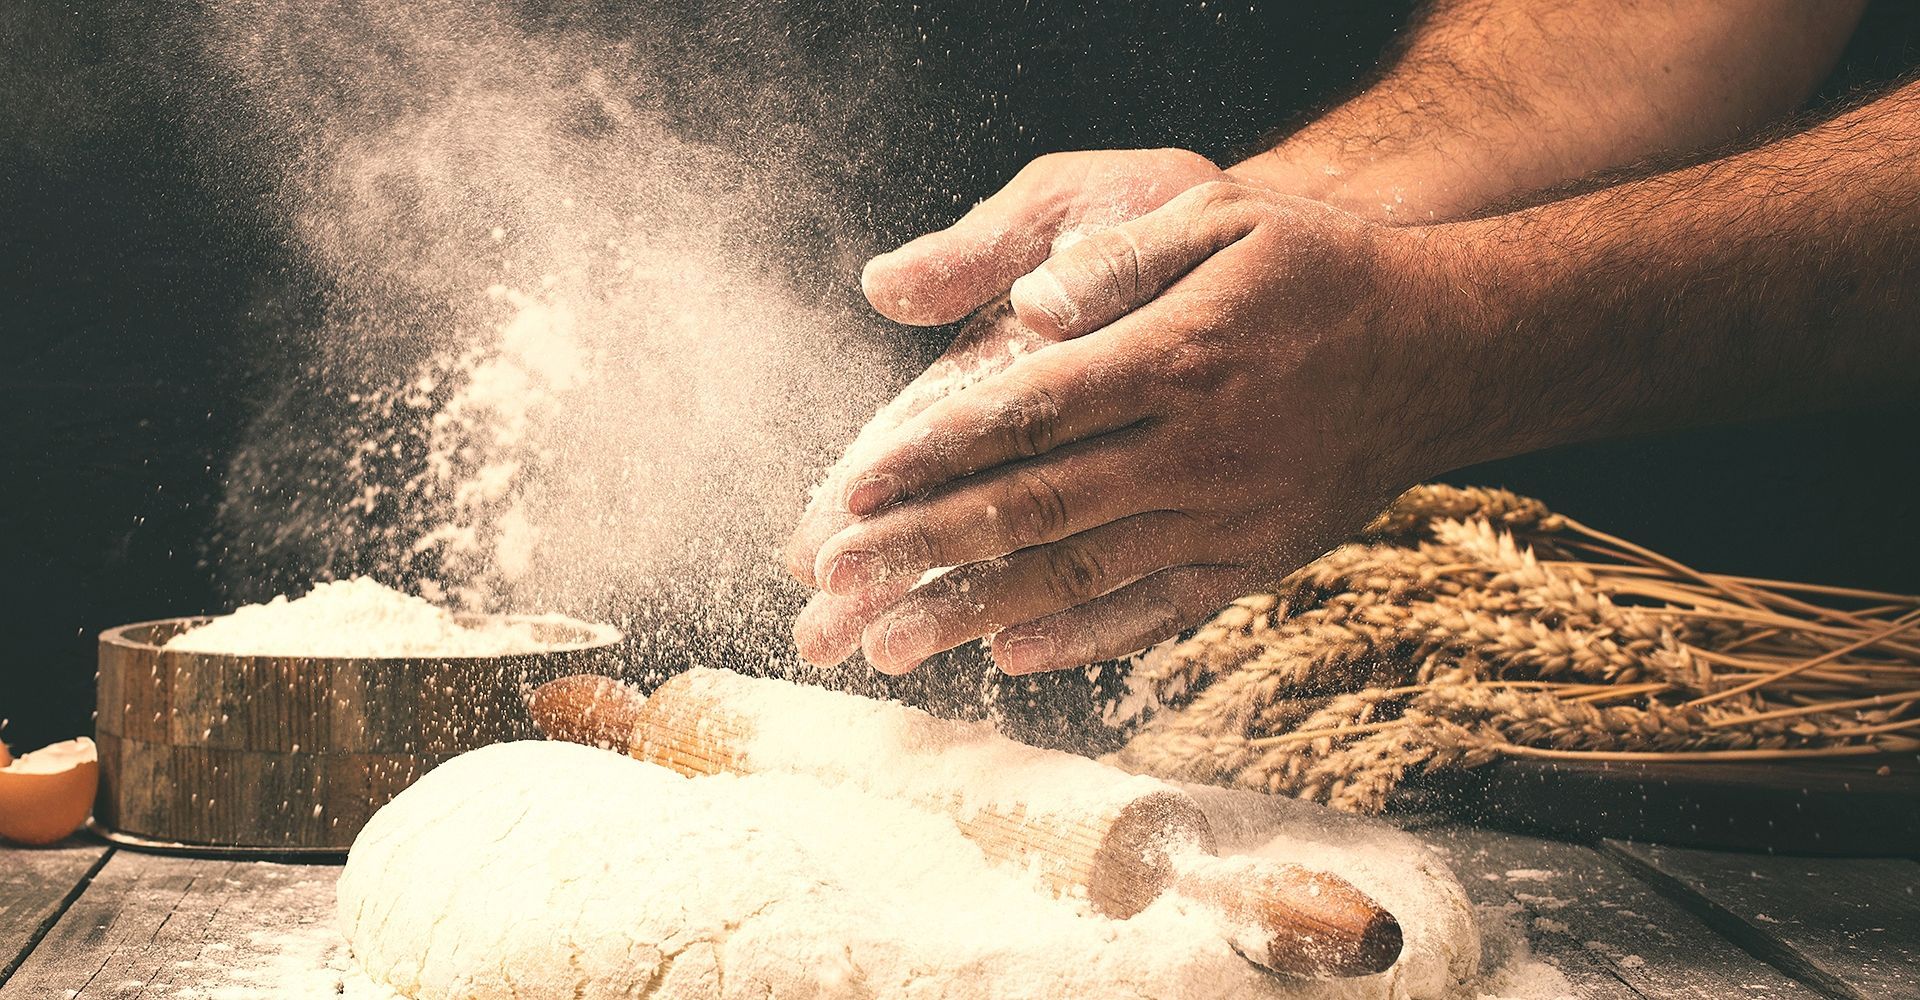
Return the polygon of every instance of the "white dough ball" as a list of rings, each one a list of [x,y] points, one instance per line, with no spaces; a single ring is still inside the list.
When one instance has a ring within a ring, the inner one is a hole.
[[[1050,897],[1026,874],[991,865],[946,817],[805,776],[768,774],[693,779],[609,752],[565,743],[515,743],[480,749],[440,766],[376,814],[354,846],[339,885],[339,919],[358,966],[374,981],[412,998],[745,998],[884,997],[983,1000],[1041,997],[1333,997],[1389,1000],[1447,975],[1460,930],[1447,923],[1444,952],[1416,926],[1406,929],[1431,955],[1409,954],[1387,974],[1331,984],[1286,982],[1259,972],[1230,950],[1209,914],[1166,897],[1129,921],[1092,914],[1083,902]]]

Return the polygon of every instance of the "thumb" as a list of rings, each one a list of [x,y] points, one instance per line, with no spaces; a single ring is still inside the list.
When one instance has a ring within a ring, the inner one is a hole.
[[[1015,280],[1045,260],[1064,217],[1067,201],[1053,171],[1039,167],[1045,159],[1031,164],[994,195],[981,202],[952,226],[923,236],[868,261],[861,278],[863,290],[876,311],[895,321],[917,325],[940,325],[961,319],[982,305],[1005,293]]]
[[[1009,299],[1021,323],[1047,340],[1064,340],[1094,332],[1149,301],[1212,256],[1252,230],[1257,215],[1246,208],[1243,193],[1224,182],[1199,185],[1142,217],[1105,229],[1065,247],[1013,284]]]

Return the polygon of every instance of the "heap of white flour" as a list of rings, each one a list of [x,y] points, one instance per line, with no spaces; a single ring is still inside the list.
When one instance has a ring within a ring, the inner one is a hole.
[[[298,600],[279,596],[264,604],[246,606],[172,638],[165,648],[188,651],[239,655],[301,657],[472,657],[523,654],[554,648],[553,632],[610,641],[615,637],[610,629],[559,616],[471,619],[463,622],[446,609],[363,576],[349,580],[321,583]]]
[[[993,866],[949,819],[858,787],[785,772],[694,779],[606,751],[561,743],[514,743],[477,750],[438,768],[377,814],[355,844],[339,885],[339,922],[359,968],[374,981],[408,998],[734,998],[884,997],[977,1000],[1047,997],[1170,998],[1280,997],[1378,1000],[1466,996],[1481,952],[1473,912],[1456,880],[1416,839],[1391,833],[1291,829],[1265,852],[1339,871],[1399,916],[1408,943],[1399,964],[1381,975],[1335,982],[1288,982],[1258,972],[1230,949],[1210,915],[1165,896],[1129,921],[1102,918],[1081,901],[1050,896],[1029,873]],[[1263,821],[1224,814],[1218,824],[1230,841]],[[1231,794],[1202,798],[1208,811],[1239,809]]]

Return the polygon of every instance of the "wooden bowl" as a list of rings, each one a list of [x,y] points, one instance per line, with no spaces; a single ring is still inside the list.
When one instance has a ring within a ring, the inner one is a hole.
[[[492,657],[353,658],[252,656],[167,650],[163,643],[209,618],[182,618],[124,625],[99,637],[96,736],[102,773],[94,821],[103,836],[140,846],[171,846],[294,854],[344,852],[373,812],[430,769],[463,752],[496,742],[539,737],[523,701],[533,687],[569,673],[619,673],[620,636],[521,617],[553,646],[534,653]]]

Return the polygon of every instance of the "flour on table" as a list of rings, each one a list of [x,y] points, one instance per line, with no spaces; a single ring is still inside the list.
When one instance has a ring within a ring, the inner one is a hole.
[[[1099,814],[1174,786],[1153,777],[1123,772],[1083,756],[1036,749],[1004,737],[990,723],[941,719],[923,711],[880,700],[850,697],[821,687],[755,679],[725,669],[692,668],[674,679],[685,697],[726,706],[727,712],[753,721],[752,734],[745,744],[746,770],[782,770],[822,777],[831,784],[846,784],[883,798],[914,802],[952,801],[962,819],[995,805],[1020,808],[1034,822],[1067,821],[1072,817]]]
[[[606,642],[618,638],[612,629],[560,616],[530,616],[462,620],[446,609],[388,587],[368,577],[319,584],[305,596],[291,600],[283,595],[263,604],[246,606],[172,638],[165,647],[173,650],[240,655],[299,657],[469,657],[523,654],[554,648],[554,630]]]
[[[1405,834],[1295,831],[1251,851],[1337,870],[1397,914],[1409,945],[1398,964],[1380,975],[1335,982],[1286,981],[1261,973],[1231,951],[1211,917],[1165,896],[1128,921],[1099,917],[1081,900],[1052,896],[1027,872],[993,866],[949,819],[852,785],[784,772],[691,778],[603,750],[561,743],[513,743],[477,750],[438,768],[377,813],[355,844],[339,886],[339,922],[358,967],[370,979],[408,998],[598,997],[705,998],[897,997],[960,1000],[1025,997],[1325,998],[1329,1000],[1470,997],[1480,948],[1472,907],[1438,859]],[[1240,799],[1201,799],[1236,845],[1262,827]]]

